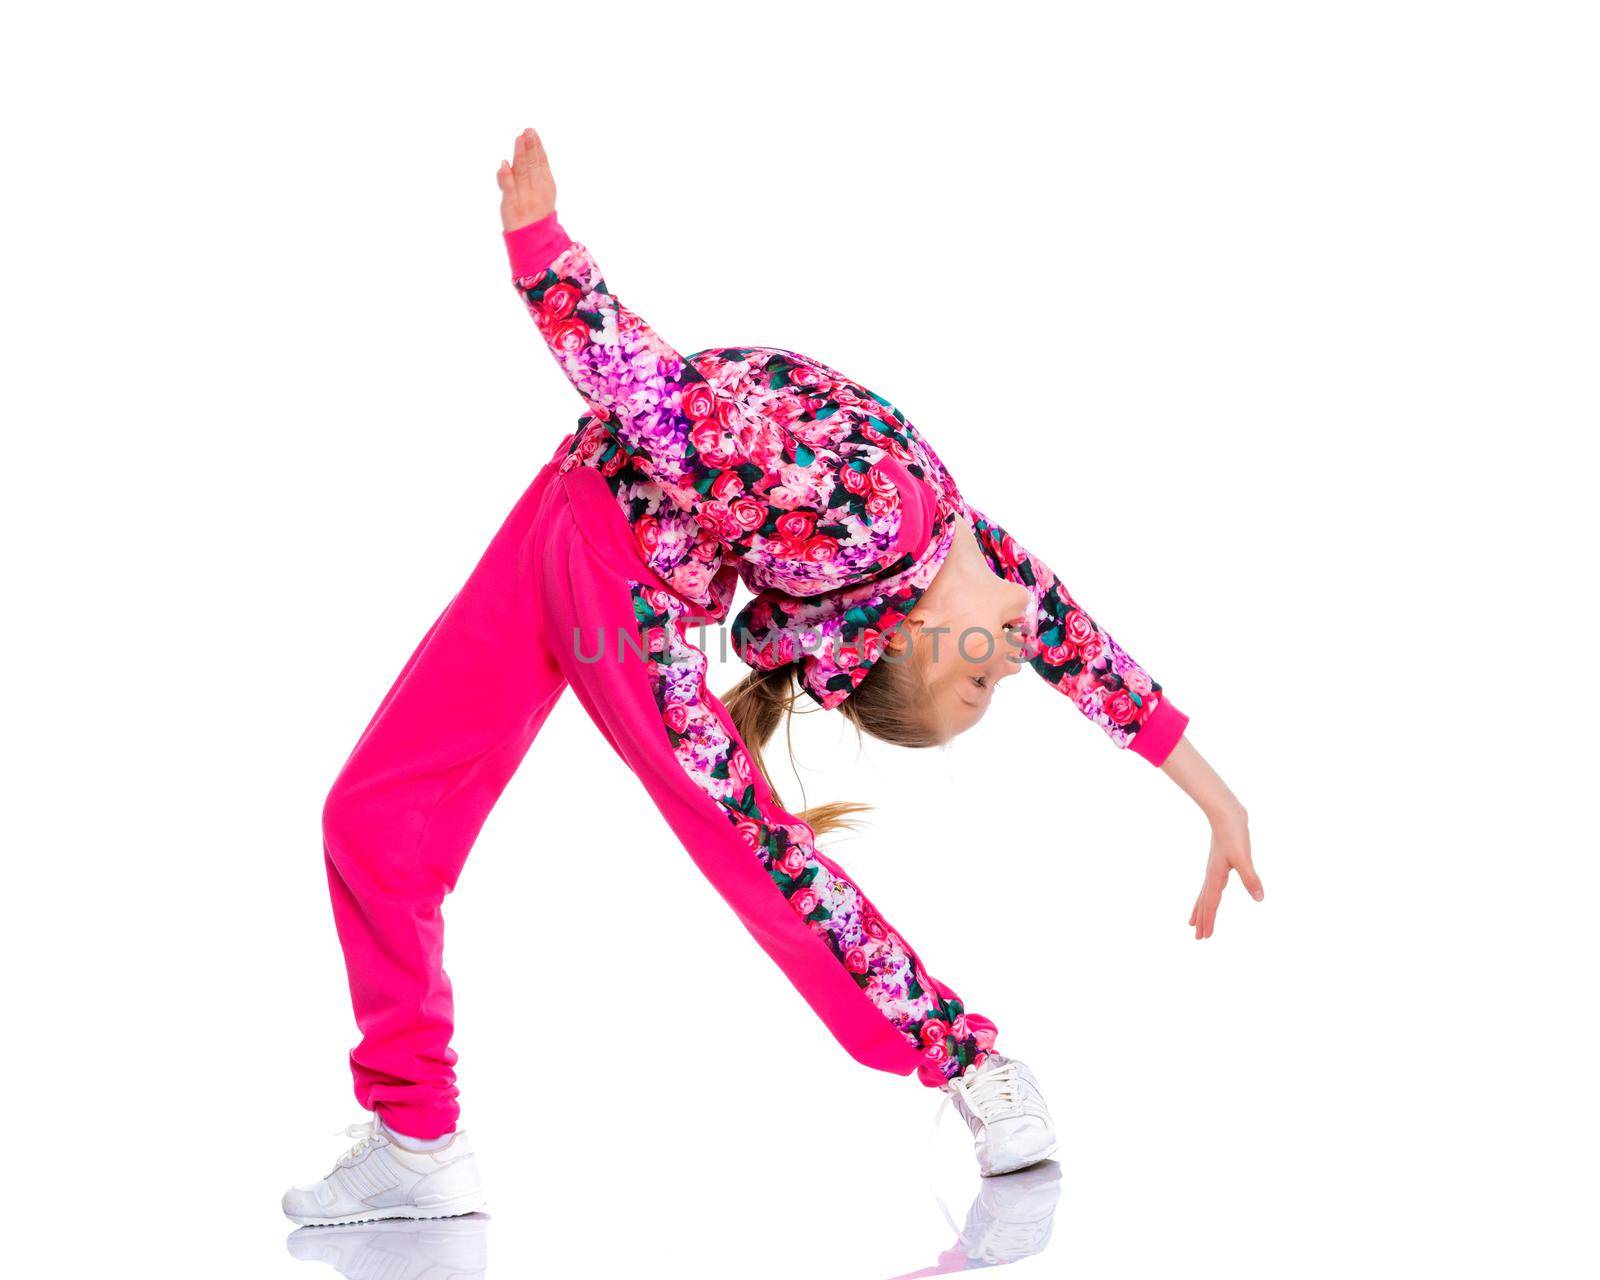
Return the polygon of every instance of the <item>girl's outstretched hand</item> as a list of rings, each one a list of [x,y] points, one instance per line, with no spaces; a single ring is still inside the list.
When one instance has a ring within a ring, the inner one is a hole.
[[[1238,799],[1184,735],[1160,767],[1205,813],[1211,825],[1212,837],[1204,883],[1188,920],[1197,940],[1211,937],[1220,900],[1231,870],[1237,872],[1246,889],[1257,902],[1263,899],[1263,888],[1253,866],[1246,813]]]
[[[1231,870],[1236,872],[1247,891],[1258,901],[1263,898],[1263,887],[1252,863],[1248,828],[1242,808],[1236,814],[1213,819],[1210,851],[1203,885],[1188,921],[1198,939],[1210,938],[1214,930],[1217,910]]]
[[[528,127],[516,138],[511,162],[502,161],[497,177],[501,195],[501,217],[504,231],[513,231],[537,221],[554,211],[556,200],[556,188],[542,143],[534,130]]]

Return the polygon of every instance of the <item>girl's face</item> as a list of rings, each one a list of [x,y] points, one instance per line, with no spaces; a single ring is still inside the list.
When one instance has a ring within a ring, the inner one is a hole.
[[[991,569],[965,519],[958,523],[948,556],[903,627],[889,637],[888,646],[897,659],[906,660],[906,645],[912,646],[909,659],[920,666],[928,692],[928,713],[939,728],[938,736],[945,741],[971,728],[984,715],[1000,681],[1016,673],[1025,659],[1023,645],[1033,636],[1036,603],[1027,588],[998,577]]]

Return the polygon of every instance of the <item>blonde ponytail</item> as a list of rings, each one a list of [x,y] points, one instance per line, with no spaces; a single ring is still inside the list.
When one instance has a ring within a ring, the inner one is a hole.
[[[924,689],[921,673],[912,662],[879,660],[839,708],[858,730],[896,745],[921,748],[939,744],[940,739],[916,712]],[[725,694],[723,702],[745,747],[780,806],[784,808],[764,759],[764,750],[780,723],[784,723],[787,749],[793,762],[792,719],[797,701],[805,696],[797,681],[797,668],[791,665],[771,670],[751,670]],[[819,836],[829,832],[859,827],[858,816],[870,811],[870,805],[854,802],[830,802],[797,811],[796,815]]]

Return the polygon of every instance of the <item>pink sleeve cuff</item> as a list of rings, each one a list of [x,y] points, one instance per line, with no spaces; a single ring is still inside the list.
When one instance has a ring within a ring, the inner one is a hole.
[[[1129,749],[1156,766],[1162,765],[1185,732],[1189,717],[1175,706],[1163,693],[1154,713],[1141,727],[1129,744]]]
[[[553,211],[542,219],[515,230],[503,233],[513,278],[520,278],[537,275],[547,268],[572,242],[557,220],[557,212]]]

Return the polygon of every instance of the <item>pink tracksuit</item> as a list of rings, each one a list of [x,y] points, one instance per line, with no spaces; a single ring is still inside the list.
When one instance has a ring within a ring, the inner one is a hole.
[[[943,562],[958,518],[969,521],[994,572],[1030,588],[1038,636],[1030,665],[1121,747],[1161,764],[1187,722],[1155,682],[1080,608],[1049,568],[965,500],[931,447],[896,407],[819,361],[773,347],[714,348],[682,357],[612,295],[587,249],[566,237],[554,215],[505,236],[515,284],[553,355],[586,401],[586,411],[511,511],[469,577],[420,642],[362,734],[329,793],[323,815],[326,867],[361,1041],[350,1057],[358,1100],[401,1132],[426,1139],[451,1131],[457,1118],[450,984],[442,968],[442,906],[485,819],[559,696],[569,685],[610,744],[639,777],[689,854],[846,1050],[864,1064],[936,1085],[983,1059],[996,1029],[927,972],[916,952],[846,874],[817,848],[810,828],[778,806],[705,679],[706,658],[687,638],[690,625],[726,621],[738,580],[757,593],[732,623],[740,656],[760,668],[795,663],[808,695],[836,707],[884,654],[882,636],[908,614]]]

